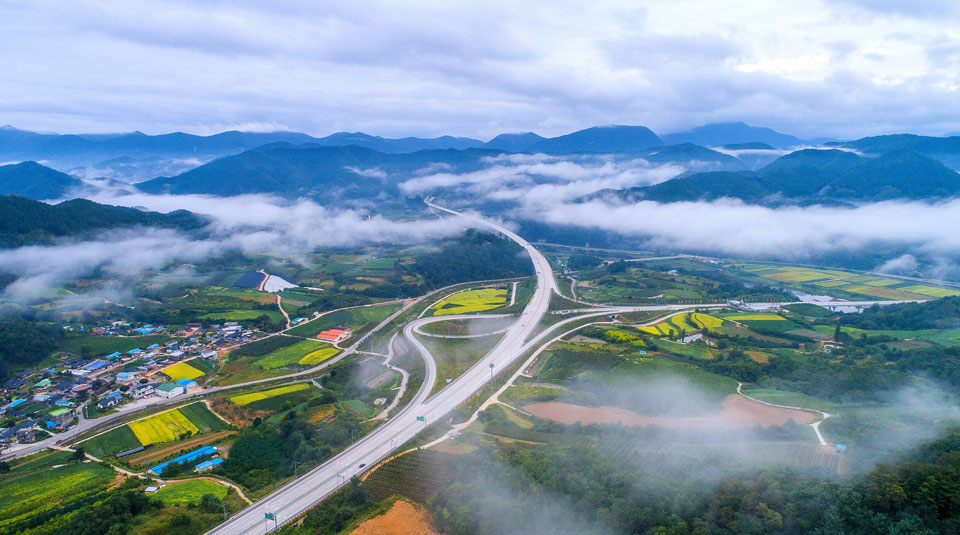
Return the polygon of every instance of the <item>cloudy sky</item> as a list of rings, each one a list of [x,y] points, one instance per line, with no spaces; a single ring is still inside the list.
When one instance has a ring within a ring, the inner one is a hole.
[[[741,120],[805,137],[830,136],[845,138],[902,131],[939,135],[960,130],[960,14],[957,3],[939,0],[731,1],[701,0],[634,2],[525,2],[486,0],[482,2],[357,2],[153,0],[149,1],[37,1],[0,3],[0,123],[36,130],[66,132],[144,131],[151,134],[179,130],[205,134],[228,129],[264,130],[291,129],[321,135],[343,130],[360,130],[386,136],[455,134],[485,139],[503,131],[533,131],[550,136],[597,124],[643,124],[662,134],[711,122]]]

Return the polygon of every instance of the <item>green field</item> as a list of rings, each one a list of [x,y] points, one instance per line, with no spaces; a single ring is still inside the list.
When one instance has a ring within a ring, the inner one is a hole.
[[[263,391],[239,395],[230,397],[230,401],[237,405],[242,406],[262,400],[290,393],[304,390],[309,388],[309,385],[305,383],[297,383],[299,384],[290,385]]]
[[[107,355],[117,352],[124,352],[138,348],[145,348],[154,344],[162,344],[172,339],[169,335],[149,335],[130,337],[84,335],[71,335],[66,337],[60,345],[60,350],[89,357],[94,357]]]
[[[228,488],[212,481],[204,480],[193,480],[184,482],[167,485],[162,488],[154,496],[168,506],[185,506],[199,503],[202,496],[206,494],[211,494],[222,500],[228,494]]]
[[[204,375],[204,372],[191,366],[188,362],[180,362],[159,371],[175,382],[184,379],[195,379]]]
[[[79,443],[88,453],[99,458],[109,458],[116,453],[152,443],[159,443],[177,440],[182,433],[189,431],[193,434],[224,430],[228,425],[211,412],[203,403],[197,402],[181,408],[157,414],[108,431]]]
[[[465,314],[495,309],[506,304],[508,293],[506,289],[485,288],[481,289],[464,291],[450,296],[431,307],[434,316]]]
[[[0,530],[5,532],[15,523],[70,504],[102,491],[115,478],[115,473],[111,468],[99,463],[75,463],[55,468],[41,470],[21,476],[9,475],[0,480]]]
[[[231,310],[223,312],[214,312],[201,315],[200,318],[203,319],[218,321],[245,321],[254,320],[262,316],[268,316],[274,322],[280,322],[284,320],[283,315],[277,310]]]
[[[287,366],[299,364],[301,360],[307,357],[317,351],[331,348],[329,344],[316,340],[307,339],[290,346],[285,347],[268,354],[255,362],[254,365],[264,370],[271,370]]]
[[[768,403],[793,407],[810,408],[830,412],[834,412],[844,405],[819,399],[802,393],[784,391],[772,389],[744,389],[743,392],[746,395]]]
[[[376,413],[375,409],[360,400],[353,399],[351,400],[347,400],[342,403],[344,407],[354,411],[365,417],[371,417]]]
[[[326,314],[314,320],[293,328],[286,332],[291,335],[309,338],[315,336],[322,331],[338,326],[343,325],[356,331],[364,326],[381,322],[395,312],[401,305],[392,304],[375,306],[361,307],[339,310]],[[354,337],[361,336],[358,332],[354,332]]]

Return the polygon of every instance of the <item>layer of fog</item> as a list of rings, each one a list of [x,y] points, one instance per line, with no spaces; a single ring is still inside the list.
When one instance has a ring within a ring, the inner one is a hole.
[[[409,194],[421,194],[455,190],[455,195],[461,198],[534,202],[545,205],[573,199],[604,189],[616,189],[655,184],[672,178],[691,168],[700,168],[711,164],[691,162],[686,165],[656,165],[642,159],[610,155],[587,155],[553,156],[542,154],[506,154],[482,159],[487,166],[480,170],[464,173],[456,173],[442,170],[407,180],[400,184],[401,190]]]
[[[560,203],[524,215],[547,223],[576,226],[604,230],[642,239],[651,247],[665,250],[706,252],[752,258],[804,259],[822,253],[836,251],[856,252],[878,244],[902,246],[924,253],[954,256],[960,253],[960,236],[954,230],[960,223],[960,200],[931,204],[921,202],[889,201],[866,204],[854,207],[798,206],[768,207],[746,204],[738,200],[723,199],[710,202],[659,203],[651,201],[621,203],[599,200],[577,203]]]
[[[90,197],[97,202],[142,208],[162,212],[185,209],[208,218],[208,225],[195,234],[170,229],[148,228],[123,229],[97,233],[93,239],[61,239],[50,245],[28,246],[7,250],[0,257],[0,272],[13,274],[17,279],[3,290],[2,297],[22,302],[31,301],[50,293],[51,289],[96,272],[110,281],[135,281],[146,271],[200,262],[235,250],[248,254],[273,253],[288,255],[297,261],[305,261],[306,255],[319,248],[398,243],[408,244],[427,243],[462,232],[468,223],[461,220],[426,219],[409,222],[398,222],[356,210],[334,210],[306,200],[292,202],[264,195],[249,195],[223,198],[199,195],[180,196],[135,194],[124,195],[103,191]],[[71,296],[68,301],[76,303],[92,300],[121,300],[129,297],[126,284],[105,284],[89,296]]]

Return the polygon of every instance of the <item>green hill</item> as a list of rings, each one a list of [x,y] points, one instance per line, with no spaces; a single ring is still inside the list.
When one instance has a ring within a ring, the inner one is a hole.
[[[45,243],[56,237],[81,235],[92,231],[124,227],[145,226],[185,229],[195,229],[204,225],[205,221],[192,213],[181,210],[168,213],[147,212],[131,208],[104,205],[80,198],[52,205],[14,195],[0,196],[0,243],[0,247],[12,247],[31,244]]]
[[[81,181],[69,175],[54,170],[32,161],[28,161],[16,164],[0,166],[0,195],[14,194],[33,199],[50,199],[62,197],[71,189],[82,185]]]

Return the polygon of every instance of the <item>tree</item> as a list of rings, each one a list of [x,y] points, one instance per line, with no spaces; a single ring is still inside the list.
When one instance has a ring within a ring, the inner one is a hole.
[[[200,510],[206,513],[220,513],[223,509],[223,501],[216,496],[208,493],[201,496],[199,506]]]
[[[80,447],[76,448],[76,449],[71,457],[71,460],[78,461],[83,461],[85,458],[85,452],[84,448]]]

